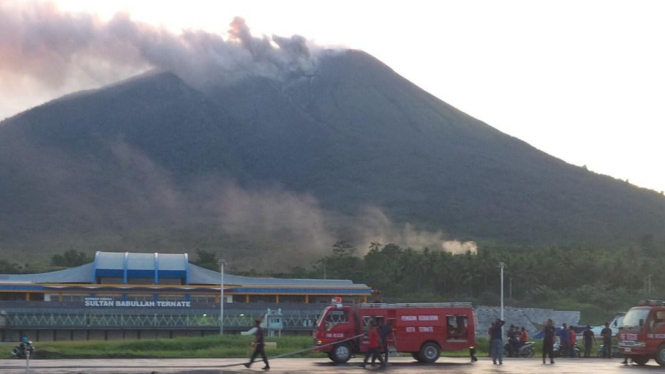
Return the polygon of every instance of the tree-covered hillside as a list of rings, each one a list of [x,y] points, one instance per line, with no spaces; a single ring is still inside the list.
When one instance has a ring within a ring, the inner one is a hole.
[[[0,249],[3,253],[114,250],[177,252],[192,248],[212,249],[227,257],[247,258],[260,253],[267,266],[285,266],[294,261],[309,262],[339,236],[358,244],[376,240],[408,244],[416,232],[416,241],[473,240],[483,243],[542,248],[552,245],[627,245],[651,234],[658,242],[665,234],[665,196],[564,163],[459,111],[416,87],[368,54],[348,51],[323,55],[314,74],[279,80],[249,76],[230,85],[195,88],[170,72],[155,72],[97,90],[70,95],[20,114],[0,123]]]

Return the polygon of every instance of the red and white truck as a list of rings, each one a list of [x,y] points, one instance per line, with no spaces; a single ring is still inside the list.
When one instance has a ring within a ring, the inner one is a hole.
[[[435,362],[440,356],[441,351],[457,351],[469,349],[475,346],[475,336],[476,320],[471,303],[399,303],[395,304],[379,303],[369,303],[354,305],[345,305],[339,304],[328,306],[319,317],[314,336],[316,352],[326,352],[331,360],[337,363],[347,362],[355,354],[367,352],[367,342],[363,337],[367,332],[371,320],[381,320],[392,325],[393,333],[386,340],[391,351],[410,353],[417,361],[429,363]]]
[[[628,311],[623,321],[623,326],[619,329],[618,336],[618,342],[620,355],[630,358],[639,365],[644,365],[651,359],[655,359],[661,366],[665,366],[665,301],[646,300],[640,303],[640,305],[632,308]]]

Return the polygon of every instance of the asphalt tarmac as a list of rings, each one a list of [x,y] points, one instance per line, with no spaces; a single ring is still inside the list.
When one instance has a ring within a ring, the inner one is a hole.
[[[364,370],[360,367],[361,359],[355,359],[344,365],[335,365],[324,359],[288,359],[272,360],[270,373],[285,373],[294,374],[298,373],[333,374],[376,372],[396,374],[403,373],[443,373],[466,374],[474,373],[483,374],[493,373],[537,374],[543,373],[570,374],[576,373],[591,374],[605,374],[664,373],[665,369],[651,360],[647,366],[622,365],[620,359],[605,360],[601,359],[560,359],[553,365],[543,365],[540,359],[505,359],[503,365],[494,365],[488,358],[481,358],[478,362],[471,364],[468,359],[454,358],[442,358],[434,365],[420,365],[410,358],[393,358],[387,369],[381,370],[377,367],[371,370]],[[239,359],[92,359],[90,360],[35,360],[30,363],[31,368],[30,373],[59,374],[117,373],[130,374],[206,374],[262,372],[263,362],[258,362],[249,370],[241,366],[221,367],[247,361]],[[14,360],[0,360],[0,374],[17,374],[26,373],[24,361]]]

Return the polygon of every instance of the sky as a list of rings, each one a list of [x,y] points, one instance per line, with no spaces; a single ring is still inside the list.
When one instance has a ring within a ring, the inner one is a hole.
[[[96,20],[109,21],[120,11],[133,20],[180,33],[184,30],[203,30],[226,38],[230,22],[237,16],[243,17],[254,35],[300,35],[320,46],[361,49],[371,54],[417,85],[446,102],[502,131],[567,162],[641,186],[659,191],[665,190],[665,155],[662,151],[665,127],[665,51],[665,1],[476,1],[339,1],[247,1],[61,0],[48,3],[62,12],[93,14]],[[35,73],[34,61],[22,61],[4,49],[2,35],[10,35],[0,21],[0,119],[73,91],[97,87],[126,77],[136,72],[126,66],[106,66],[98,72],[78,76],[84,78],[43,82],[47,75]],[[16,0],[0,0],[0,17],[4,6],[17,6]],[[19,6],[30,6],[44,2],[24,1]],[[36,32],[34,38],[49,38]]]

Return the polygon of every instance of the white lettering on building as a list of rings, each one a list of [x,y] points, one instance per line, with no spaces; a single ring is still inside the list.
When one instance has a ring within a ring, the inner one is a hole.
[[[155,307],[178,308],[187,308],[191,307],[191,301],[163,301],[141,300],[115,300],[109,297],[89,297],[84,299],[84,306],[87,307]]]

